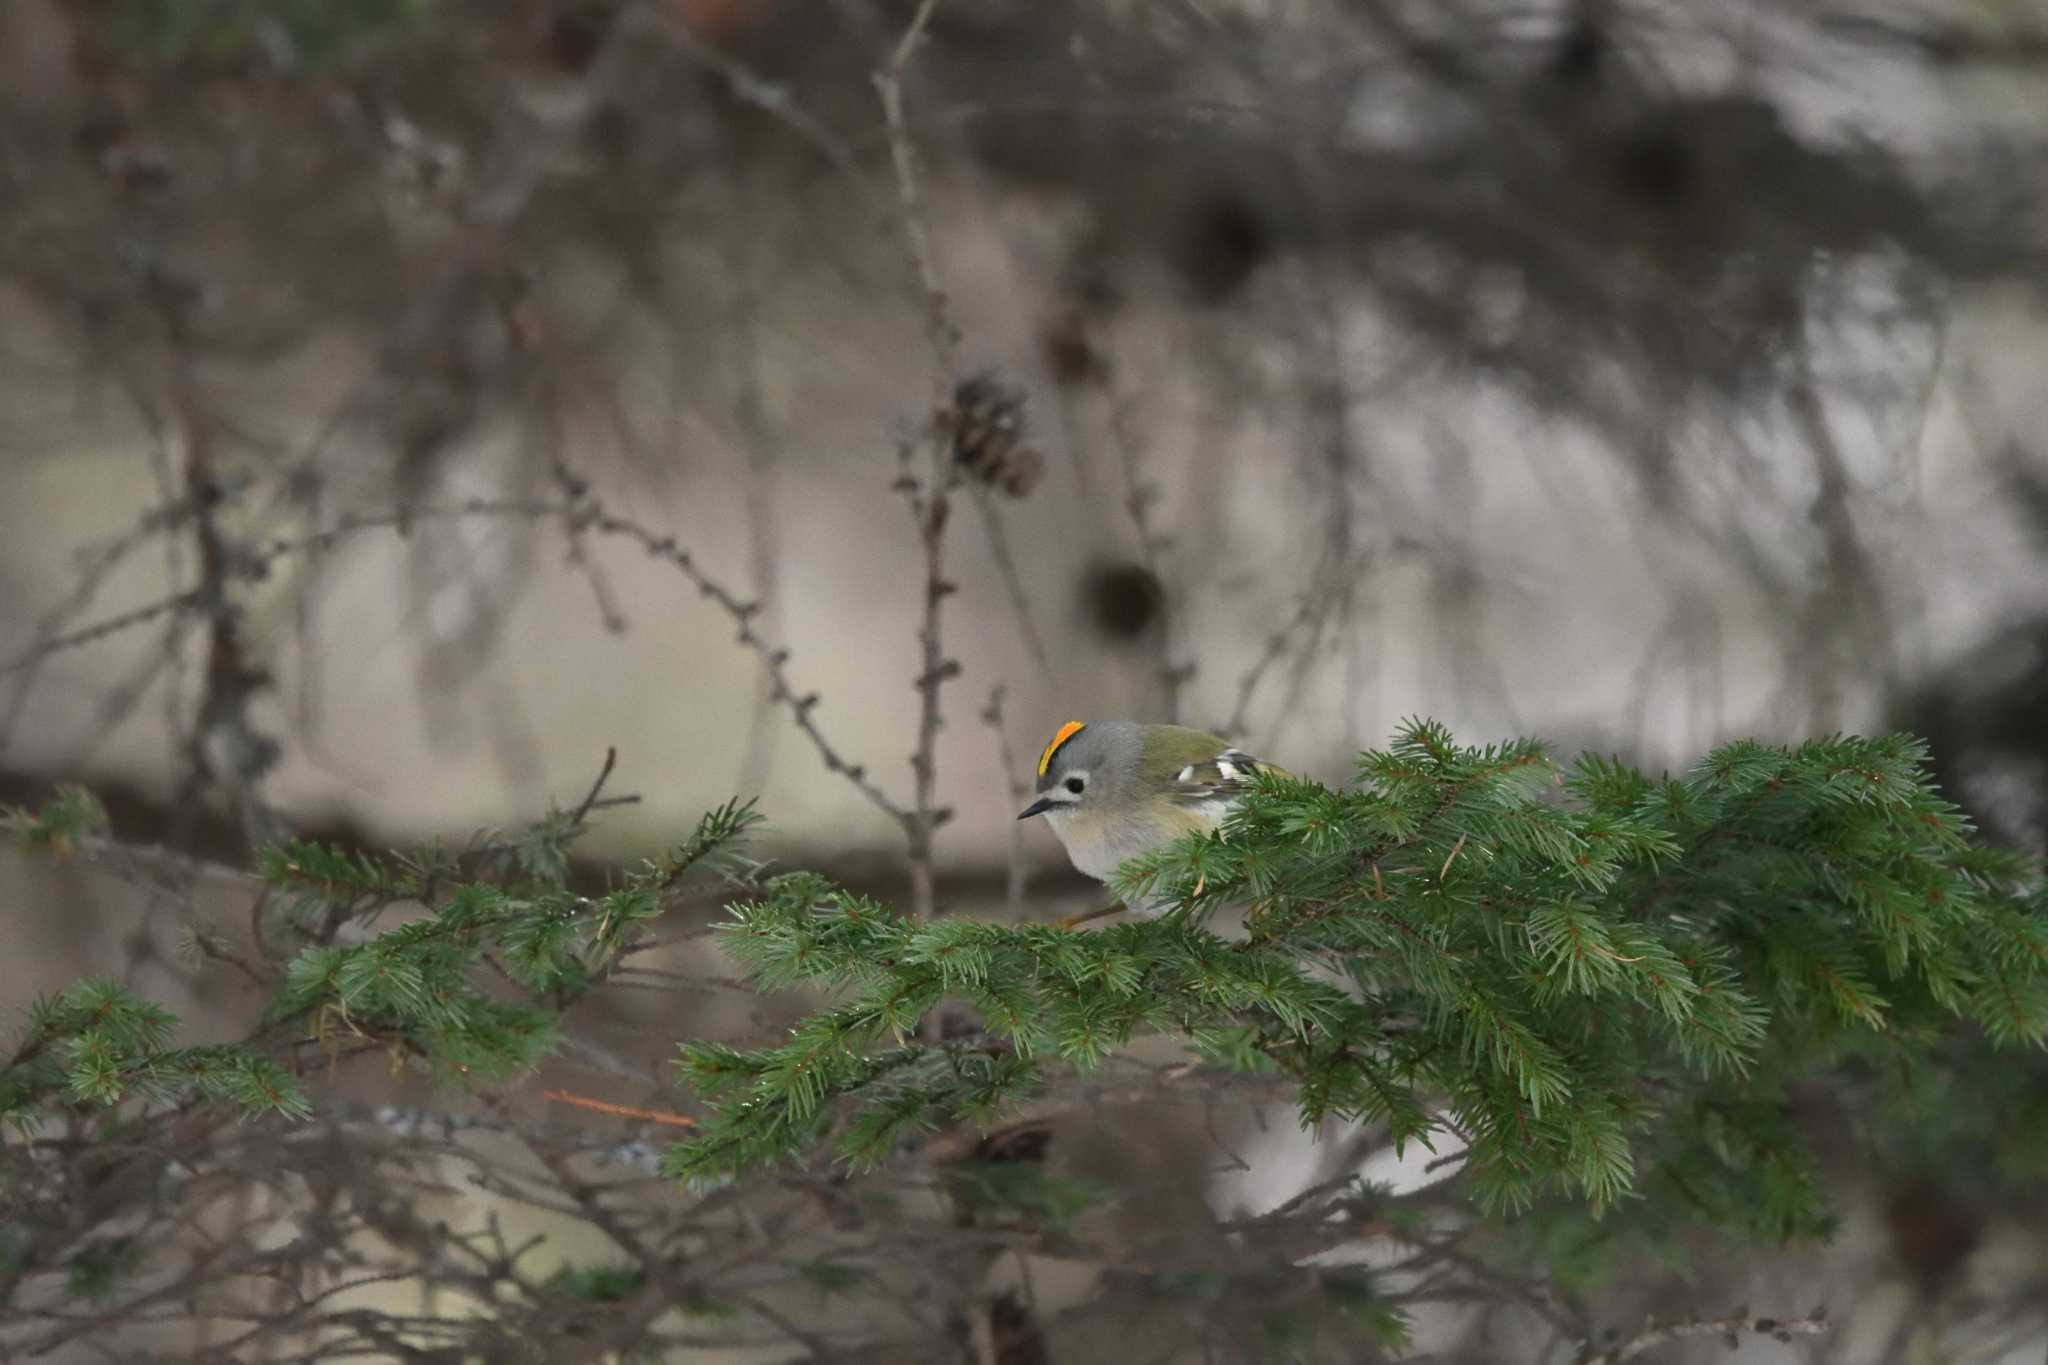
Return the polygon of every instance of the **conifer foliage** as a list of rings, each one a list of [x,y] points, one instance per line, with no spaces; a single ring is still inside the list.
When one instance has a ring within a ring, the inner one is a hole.
[[[32,1002],[10,1049],[0,1055],[0,1125],[26,1132],[53,1108],[74,1104],[104,1109],[131,1097],[168,1105],[192,1097],[225,1103],[249,1115],[270,1111],[301,1118],[310,1110],[294,1078],[260,1052],[233,1046],[172,1047],[177,1021],[173,1013],[106,978],[84,978],[58,996]],[[106,814],[96,799],[82,788],[67,785],[40,813],[12,813],[3,823],[22,843],[67,856],[106,827]]]
[[[264,962],[235,964],[273,986],[265,1021],[242,1045],[175,1048],[170,1014],[111,982],[88,980],[35,1007],[0,1071],[0,1116],[23,1131],[106,1112],[217,1101],[244,1115],[308,1113],[300,1075],[312,1061],[375,1050],[463,1085],[513,1078],[556,1047],[562,1012],[605,981],[688,876],[708,868],[744,891],[719,926],[723,944],[759,990],[822,989],[826,1002],[771,1048],[684,1043],[679,1072],[710,1112],[665,1158],[670,1176],[703,1182],[786,1161],[886,1162],[924,1131],[997,1119],[1066,1070],[1091,1068],[1143,1033],[1182,1039],[1200,1066],[1290,1079],[1305,1123],[1331,1116],[1381,1123],[1394,1141],[1459,1152],[1467,1185],[1486,1209],[1606,1208],[1619,1198],[1682,1190],[1685,1212],[1774,1237],[1821,1229],[1826,1213],[1787,1098],[1801,1078],[1863,1060],[1892,1075],[1930,1064],[1954,1042],[2037,1045],[2048,1031],[2048,894],[2029,859],[1973,843],[1969,823],[1931,785],[1923,746],[1909,737],[1820,739],[1791,748],[1732,743],[1672,779],[1592,756],[1563,771],[1536,742],[1461,748],[1440,725],[1418,721],[1357,763],[1356,782],[1342,791],[1269,774],[1219,833],[1190,837],[1122,869],[1125,896],[1166,895],[1177,907],[1159,919],[1089,930],[910,917],[807,871],[766,877],[731,851],[760,819],[748,803],[710,811],[683,845],[590,895],[571,889],[568,856],[592,803],[506,838],[383,858],[302,842],[265,852]],[[42,811],[10,818],[21,841],[66,855],[103,840],[104,816],[88,794],[68,789]],[[971,1009],[976,1026],[933,1042],[924,1021],[948,1001]],[[232,959],[223,942],[196,931],[193,952]],[[1243,911],[1241,930],[1216,918],[1226,905]]]
[[[1488,1208],[1519,1208],[1556,1189],[1603,1208],[1653,1177],[1683,1184],[1695,1208],[1778,1236],[1819,1226],[1819,1197],[1785,1105],[1790,1082],[1861,1052],[1910,1066],[1936,1036],[1962,1027],[2004,1046],[2039,1043],[2048,1027],[2048,904],[2027,859],[1972,844],[1970,825],[1931,785],[1923,746],[1909,737],[1830,737],[1788,749],[1744,742],[1718,749],[1681,777],[1658,779],[1596,756],[1562,772],[1534,741],[1467,749],[1434,723],[1412,722],[1385,751],[1363,753],[1348,791],[1271,776],[1220,833],[1193,836],[1123,869],[1127,896],[1166,890],[1179,907],[1161,919],[1092,931],[908,918],[805,872],[769,879],[762,899],[733,909],[725,943],[764,990],[812,983],[836,998],[768,1050],[686,1045],[680,1070],[714,1105],[714,1116],[668,1159],[674,1175],[709,1178],[800,1155],[824,1142],[855,1164],[881,1161],[915,1130],[987,1118],[1035,1091],[1055,1066],[1089,1067],[1143,1031],[1175,1033],[1215,1065],[1294,1077],[1304,1123],[1330,1115],[1383,1122],[1398,1142],[1462,1143],[1471,1187]],[[916,1042],[918,1021],[949,997],[971,1005],[984,1031],[965,1040]],[[1248,907],[1242,936],[1216,932],[1212,914],[1232,902]]]
[[[312,1111],[298,1078],[279,1061],[383,1049],[396,1065],[423,1065],[450,1081],[489,1081],[518,1074],[554,1050],[561,1012],[598,985],[664,906],[663,893],[707,866],[736,883],[746,875],[731,849],[760,820],[750,803],[731,802],[706,814],[686,842],[594,897],[569,888],[569,848],[585,831],[586,810],[557,812],[510,837],[380,858],[307,841],[265,850],[259,872],[274,892],[262,917],[266,949],[284,961],[254,966],[234,955],[222,936],[195,925],[186,942],[193,958],[222,957],[276,985],[262,1024],[243,1044],[173,1048],[178,1021],[170,1011],[113,981],[91,978],[32,1006],[11,1051],[0,1055],[0,1121],[27,1133],[44,1121],[89,1120],[126,1102],[161,1108],[196,1099],[225,1102],[248,1118],[271,1112],[295,1119]],[[39,812],[12,812],[5,824],[22,843],[67,855],[104,840],[105,813],[89,793],[68,786]],[[416,912],[404,922],[376,933],[377,921],[402,905]]]

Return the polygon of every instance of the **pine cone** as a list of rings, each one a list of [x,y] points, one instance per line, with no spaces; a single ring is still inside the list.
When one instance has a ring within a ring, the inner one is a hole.
[[[1028,494],[1043,475],[1044,457],[1038,450],[1022,443],[1025,430],[1024,391],[1004,383],[994,371],[969,376],[957,383],[952,408],[943,419],[950,436],[953,460],[965,477],[1016,499]]]

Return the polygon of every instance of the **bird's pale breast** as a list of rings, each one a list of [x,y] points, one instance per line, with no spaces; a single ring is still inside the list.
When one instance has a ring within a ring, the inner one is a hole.
[[[1076,868],[1090,877],[1105,881],[1127,860],[1191,832],[1216,828],[1228,811],[1228,802],[1214,801],[1185,806],[1173,806],[1145,819],[1086,811],[1048,812],[1048,820]]]

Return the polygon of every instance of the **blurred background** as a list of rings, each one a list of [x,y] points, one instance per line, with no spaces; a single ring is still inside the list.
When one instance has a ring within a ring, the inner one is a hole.
[[[930,248],[973,407],[1000,437],[967,452],[946,543],[939,793],[938,900],[950,912],[1048,917],[1090,904],[1047,832],[1011,821],[1031,758],[1067,718],[1179,719],[1330,782],[1406,715],[1434,716],[1472,743],[1521,734],[1678,767],[1721,740],[1905,727],[1931,739],[1948,786],[1996,839],[2042,848],[2048,751],[2048,312],[2048,8],[2037,0],[1652,3],[1648,0],[945,0],[902,84]],[[588,851],[624,861],[673,842],[707,804],[758,794],[775,860],[904,894],[903,832],[819,757],[726,610],[664,556],[561,514],[580,499],[668,538],[746,614],[836,753],[908,803],[927,562],[896,480],[951,382],[932,346],[874,82],[915,7],[870,0],[6,0],[0,34],[0,799],[81,780],[107,797],[122,836],[233,863],[287,832],[386,845],[468,835],[577,801],[615,745],[614,786],[643,800],[607,814]],[[1757,1304],[1790,1274],[1854,1314],[1821,1351],[1829,1360],[2041,1360],[2042,1342],[2005,1310],[2048,1290],[2039,1206],[1948,1160],[1861,1167],[1843,1159],[1852,1216],[1834,1247],[1693,1282]],[[12,914],[0,1003],[105,971],[203,1018],[222,1002],[169,951],[176,913],[3,854]],[[1191,1196],[1219,1207],[1277,1204],[1334,1159],[1281,1119],[1238,1172],[1210,1180],[1185,1115],[1153,1116]],[[623,1011],[647,1058],[736,1006],[668,1000]]]

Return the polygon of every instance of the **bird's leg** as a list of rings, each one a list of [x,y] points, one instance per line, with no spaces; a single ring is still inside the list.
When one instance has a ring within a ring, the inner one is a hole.
[[[1126,907],[1122,902],[1113,902],[1108,906],[1088,912],[1067,916],[1055,922],[1057,927],[1071,929],[1087,922],[1122,912]]]

